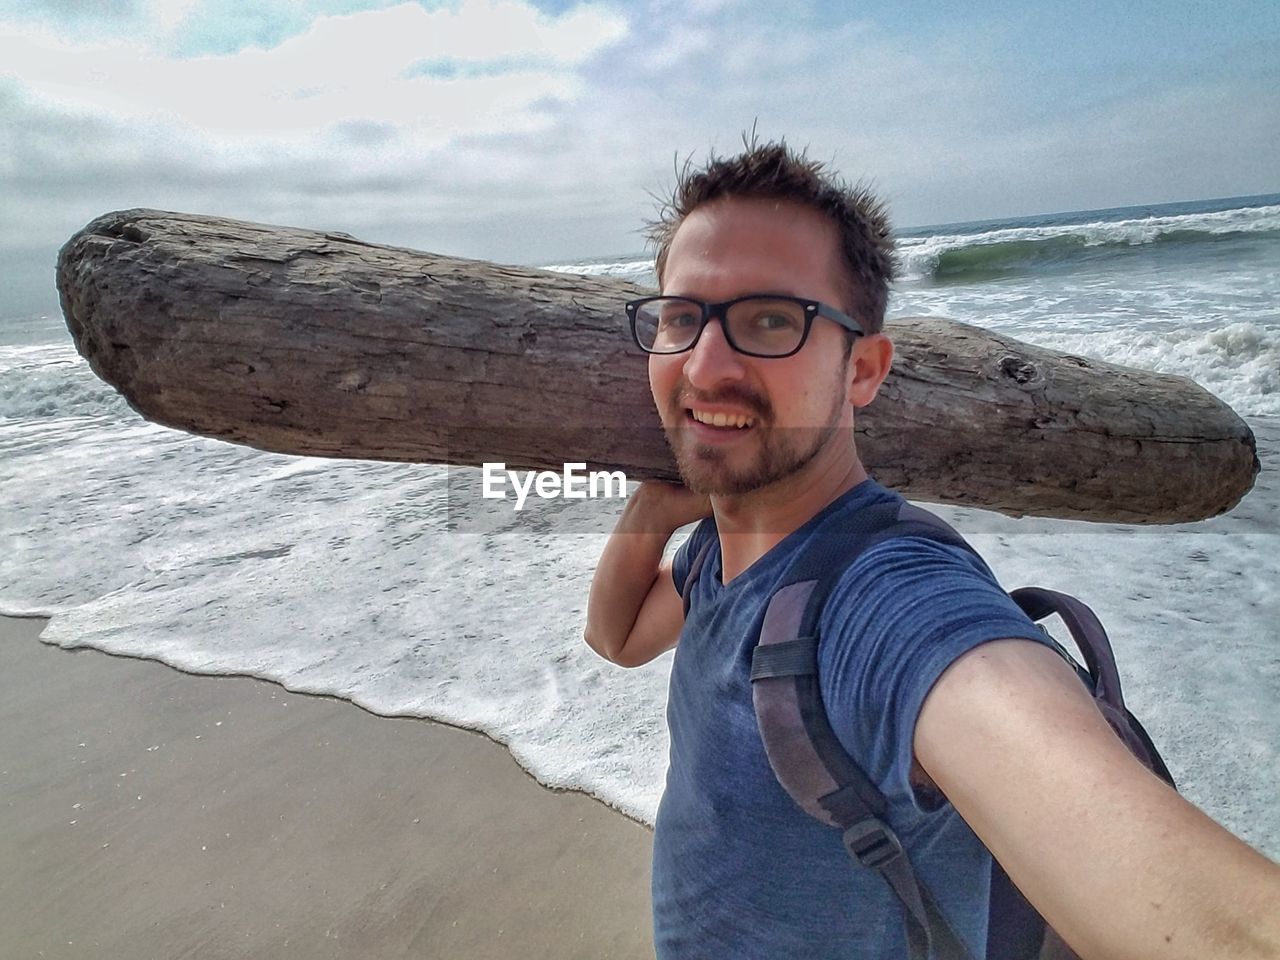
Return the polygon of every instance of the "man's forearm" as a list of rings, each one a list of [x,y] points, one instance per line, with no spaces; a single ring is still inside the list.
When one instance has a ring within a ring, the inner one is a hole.
[[[676,527],[667,527],[644,500],[638,497],[629,501],[599,561],[589,595],[585,639],[589,646],[606,659],[616,662],[636,622],[637,617],[658,575],[663,551]]]
[[[599,561],[589,596],[585,640],[591,648],[611,662],[633,665],[637,657],[625,657],[622,652],[633,635],[648,600],[655,594],[642,624],[643,662],[662,651],[653,645],[665,649],[672,645],[678,630],[679,612],[664,609],[673,603],[675,588],[655,583],[662,570],[661,557],[672,534],[680,527],[709,513],[709,501],[676,485],[649,482],[641,485],[629,500]],[[672,633],[667,643],[657,634]]]
[[[602,556],[590,591],[585,638],[589,646],[606,659],[616,662],[631,633],[639,613],[658,575],[661,557],[668,538],[651,532],[623,533],[615,531]]]

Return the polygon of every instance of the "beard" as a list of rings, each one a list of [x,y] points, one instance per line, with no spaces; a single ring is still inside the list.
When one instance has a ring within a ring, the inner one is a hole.
[[[698,394],[682,382],[673,392],[669,402],[669,415],[663,423],[667,441],[673,453],[683,485],[699,495],[742,496],[772,485],[801,471],[830,443],[837,432],[845,401],[843,385],[847,370],[847,358],[838,374],[833,402],[822,425],[812,427],[777,428],[773,426],[773,407],[766,398],[743,387],[735,386],[714,393]],[[755,451],[727,450],[717,445],[696,443],[690,438],[683,403],[688,400],[716,403],[734,402],[752,411],[756,423],[751,428]]]

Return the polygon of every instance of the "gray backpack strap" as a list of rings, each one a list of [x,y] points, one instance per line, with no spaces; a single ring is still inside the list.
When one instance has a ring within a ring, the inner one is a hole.
[[[1096,704],[1110,726],[1138,760],[1176,789],[1172,775],[1141,723],[1128,710],[1123,699],[1118,670],[1111,644],[1099,619],[1089,607],[1077,598],[1044,588],[1027,587],[1014,590],[1009,594],[1030,619],[1037,622],[1054,614],[1060,617],[1082,655],[1085,665],[1080,677],[1092,691]],[[1059,648],[1070,664],[1076,666],[1074,659]]]
[[[972,960],[972,956],[952,928],[925,887],[918,880],[896,835],[884,818],[888,804],[882,793],[844,749],[829,724],[821,698],[817,673],[818,623],[826,597],[835,580],[860,553],[891,530],[895,536],[903,526],[914,527],[917,518],[901,519],[903,505],[893,503],[861,512],[856,529],[817,541],[796,564],[794,581],[776,592],[768,605],[752,663],[753,702],[765,750],[777,779],[802,809],[819,820],[841,830],[844,845],[854,862],[879,872],[903,906],[908,955],[913,960]]]

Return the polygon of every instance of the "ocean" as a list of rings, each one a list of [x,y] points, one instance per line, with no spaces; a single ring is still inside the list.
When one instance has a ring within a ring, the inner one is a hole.
[[[620,502],[600,500],[597,532],[456,531],[446,523],[449,478],[444,467],[286,457],[190,436],[144,422],[76,354],[60,317],[0,318],[0,614],[51,616],[46,642],[155,659],[194,673],[253,675],[299,691],[347,698],[378,714],[428,717],[484,732],[509,747],[516,760],[547,786],[585,791],[650,824],[662,789],[667,749],[664,713],[670,655],[630,672],[601,661],[581,640],[590,576]],[[1263,470],[1253,491],[1228,515],[1197,523],[1151,527],[1003,517],[967,508],[938,508],[980,548],[1006,587],[1035,583],[1073,592],[1095,607],[1112,636],[1131,709],[1145,721],[1187,797],[1266,854],[1280,858],[1280,483],[1280,194],[958,224],[901,231],[891,316],[946,316],[1059,350],[1193,378],[1235,408],[1256,433]],[[649,261],[640,254],[552,265],[552,269],[654,282]]]

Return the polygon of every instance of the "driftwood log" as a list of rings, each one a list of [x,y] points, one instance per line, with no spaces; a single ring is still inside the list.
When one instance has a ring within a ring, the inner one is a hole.
[[[58,284],[65,316],[80,353],[144,418],[182,430],[283,453],[381,460],[473,464],[502,460],[511,468],[557,469],[580,460],[591,469],[623,469],[631,480],[677,476],[648,392],[645,360],[630,343],[620,303],[645,292],[624,281],[497,265],[366,243],[341,235],[150,210],[127,210],[99,217],[68,241],[58,259]],[[1010,514],[1153,523],[1195,520],[1224,512],[1249,491],[1258,468],[1252,431],[1230,408],[1188,379],[1135,370],[1042,349],[971,326],[919,317],[889,324],[898,360],[879,398],[857,417],[857,440],[864,461],[879,480],[915,499],[976,505]]]

